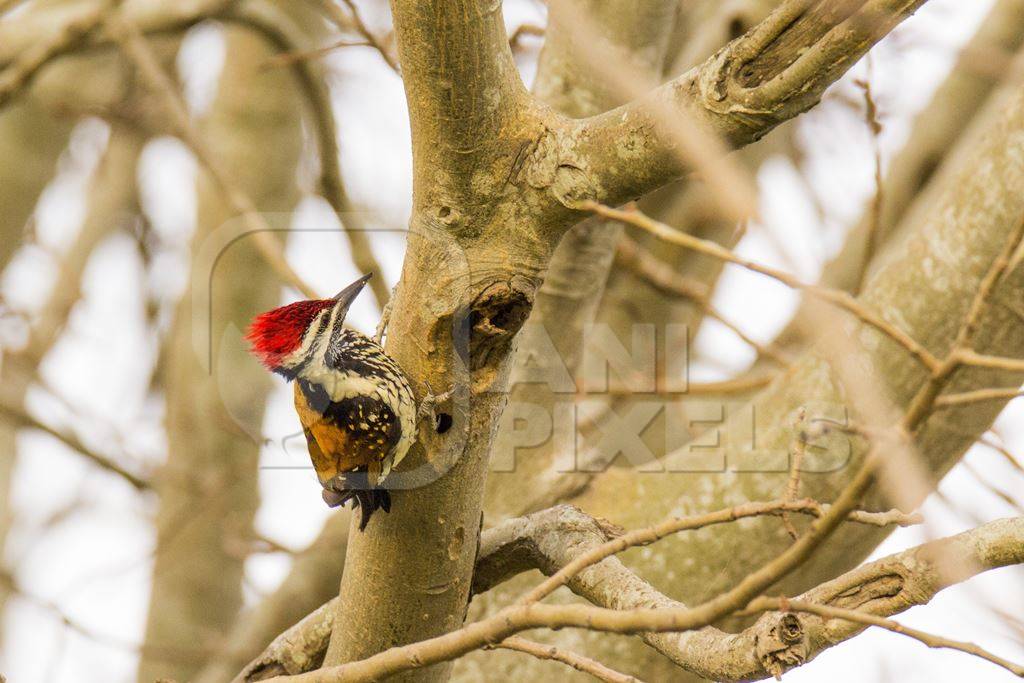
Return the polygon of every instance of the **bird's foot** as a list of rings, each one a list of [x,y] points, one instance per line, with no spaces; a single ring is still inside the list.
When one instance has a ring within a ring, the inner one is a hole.
[[[359,530],[363,531],[374,511],[381,508],[386,514],[391,508],[391,500],[389,492],[384,488],[363,489],[350,487],[343,475],[338,475],[323,487],[322,495],[324,502],[331,508],[340,507],[351,499],[353,511],[357,506],[360,510],[361,515]]]
[[[397,289],[397,285],[392,289],[390,298],[384,305],[381,313],[381,317],[376,328],[373,340],[378,344],[382,344],[390,319],[393,303]]]
[[[428,383],[427,386],[428,392],[420,402],[417,408],[416,424],[429,417],[431,425],[436,427],[437,423],[437,414],[436,407],[448,401],[452,396],[453,390],[446,391],[436,395]]]

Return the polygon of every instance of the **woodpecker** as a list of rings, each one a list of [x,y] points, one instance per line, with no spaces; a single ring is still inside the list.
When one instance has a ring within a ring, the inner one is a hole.
[[[398,365],[374,340],[343,326],[348,309],[372,274],[363,276],[330,299],[298,301],[264,313],[254,319],[246,335],[253,352],[265,367],[294,383],[294,404],[305,434],[309,455],[323,489],[322,496],[327,505],[334,508],[351,500],[361,511],[360,530],[364,530],[375,509],[391,510],[391,496],[382,483],[406,455],[415,438],[419,412],[409,382]]]

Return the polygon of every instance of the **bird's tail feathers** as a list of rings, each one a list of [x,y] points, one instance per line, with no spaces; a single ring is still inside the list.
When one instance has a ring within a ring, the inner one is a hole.
[[[359,530],[363,531],[367,525],[372,515],[378,508],[387,513],[391,510],[391,499],[390,494],[385,488],[359,489],[342,487],[330,489],[325,488],[322,496],[329,507],[340,507],[349,501],[353,501],[353,511],[357,506],[360,510],[361,516]]]

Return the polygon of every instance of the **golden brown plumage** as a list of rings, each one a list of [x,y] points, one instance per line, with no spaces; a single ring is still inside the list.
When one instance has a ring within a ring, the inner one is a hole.
[[[349,305],[365,283],[367,276],[349,286],[333,299],[299,302],[260,315],[248,332],[255,352],[268,368],[294,382],[294,402],[306,439],[312,463],[322,486],[324,501],[333,508],[352,499],[362,510],[361,530],[375,509],[390,510],[390,496],[383,484],[394,466],[404,458],[415,438],[417,408],[411,388],[400,368],[375,341],[342,326]]]

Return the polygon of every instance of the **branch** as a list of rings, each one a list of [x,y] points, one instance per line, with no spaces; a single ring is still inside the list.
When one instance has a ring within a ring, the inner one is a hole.
[[[105,0],[85,14],[62,25],[58,31],[48,39],[26,48],[16,61],[0,74],[0,107],[4,106],[15,96],[30,85],[41,69],[57,56],[75,48],[82,43],[101,25],[109,11],[116,7],[119,3],[112,0]]]
[[[518,636],[512,636],[491,647],[500,648],[526,653],[539,659],[557,661],[563,663],[581,672],[589,674],[599,680],[609,683],[643,683],[638,678],[616,671],[591,658],[550,645],[534,642]]]
[[[567,125],[557,133],[553,147],[559,150],[564,164],[581,173],[571,192],[561,192],[558,200],[571,208],[583,197],[614,205],[633,199],[685,173],[686,167],[677,121],[681,118],[688,127],[697,127],[737,148],[758,140],[781,123],[796,116],[817,104],[823,92],[864,55],[870,48],[926,1],[922,0],[789,0],[745,35],[726,46],[702,64],[635,101],[601,115]]]
[[[693,302],[709,316],[715,319],[757,352],[759,357],[770,358],[782,367],[788,367],[792,361],[783,352],[772,344],[762,344],[753,339],[715,308],[711,303],[709,287],[700,282],[681,275],[654,254],[625,234],[618,241],[616,258],[619,263],[663,293],[671,296],[684,298]]]
[[[936,399],[936,409],[940,408],[963,405],[973,403],[991,401],[1003,401],[1018,398],[1024,396],[1024,392],[1020,387],[1014,388],[988,388],[942,395]]]
[[[397,60],[391,52],[364,23],[356,6],[353,0],[342,0],[349,10],[351,14],[352,22],[356,31],[362,35],[368,43],[378,51],[386,63],[395,73],[400,75],[401,71]],[[337,7],[332,0],[328,0],[322,5],[333,15],[332,9]]]
[[[643,640],[689,672],[715,680],[751,680],[776,675],[813,659],[817,654],[862,632],[872,615],[891,615],[930,601],[941,590],[987,570],[1024,563],[1024,518],[995,521],[964,533],[903,551],[860,567],[804,593],[788,605],[804,607],[810,616],[775,612],[766,614],[745,630],[734,635],[711,628],[676,632],[689,609],[659,593],[612,557],[570,583],[574,591],[610,610],[572,605],[555,607],[535,604],[504,615],[501,628],[495,627],[493,618],[432,641],[426,651],[433,656],[459,656],[452,651],[442,655],[435,649],[439,640],[455,641],[460,635],[477,638],[473,649],[486,647],[496,631],[483,629],[481,625],[515,631],[533,627],[567,626],[641,634]],[[578,542],[585,547],[603,544],[609,527],[566,505],[505,523],[500,537],[510,545],[503,545],[496,529],[489,531],[481,550],[482,556],[512,548],[514,556],[522,553],[516,546],[528,543],[550,555],[539,557],[539,568],[570,561]],[[427,642],[390,650],[391,661],[406,657],[396,668],[369,667],[370,661],[381,661],[383,654],[361,663],[273,680],[294,683],[353,681],[365,680],[436,661],[422,658]],[[839,624],[812,614],[830,609],[856,611],[858,621]],[[750,607],[760,610],[775,608],[778,598],[757,599]],[[305,636],[290,631],[274,642],[301,641]],[[312,619],[291,629],[313,629]],[[330,625],[322,620],[315,629]]]
[[[234,679],[234,683],[247,683],[264,680],[277,676],[297,674],[315,669],[323,660],[334,625],[334,617],[338,598],[333,598],[280,635]]]
[[[318,537],[305,549],[296,555],[288,574],[276,590],[257,605],[240,614],[231,630],[223,638],[217,652],[212,654],[201,672],[194,677],[194,683],[223,683],[245,667],[246,672],[257,669],[274,672],[266,675],[276,675],[280,673],[297,673],[306,670],[301,663],[320,662],[313,657],[304,660],[296,651],[297,634],[292,633],[286,645],[278,643],[277,635],[299,628],[319,628],[310,613],[315,610],[320,619],[333,619],[332,608],[316,610],[317,606],[329,601],[337,593],[348,537],[350,513],[339,511],[327,519]],[[319,646],[321,660],[332,627],[329,623]],[[307,634],[300,637],[308,644],[298,648],[312,652],[312,636]],[[280,669],[271,669],[276,662]],[[277,643],[268,647],[267,642]]]
[[[1009,142],[1024,122],[1024,103],[1019,88],[1005,88],[951,160],[956,163],[944,169],[925,210],[908,217],[905,249],[895,251],[870,280],[861,302],[896,323],[935,354],[947,351],[987,269],[1024,213],[1019,191],[1024,169]],[[864,392],[845,392],[822,357],[823,346],[813,348],[783,380],[775,383],[744,412],[714,429],[733,440],[716,451],[716,461],[732,472],[714,480],[710,493],[702,477],[672,471],[690,461],[690,451],[680,450],[664,458],[662,476],[645,478],[643,496],[622,494],[631,487],[619,469],[595,477],[587,491],[573,501],[593,513],[636,527],[665,515],[688,496],[707,495],[721,502],[737,484],[763,499],[777,495],[793,434],[791,418],[802,406],[825,417],[835,417],[832,406],[848,406],[851,396],[862,399]],[[689,603],[721,591],[792,541],[781,529],[765,522],[751,523],[759,532],[759,544],[750,544],[747,533],[730,527],[699,543],[691,535],[665,542],[652,550],[648,579]],[[933,478],[948,470],[990,425],[1002,406],[996,401],[942,411],[915,433],[915,445]],[[858,325],[843,325],[829,343],[845,336],[864,350],[849,356],[859,367],[876,369],[884,390],[900,406],[907,406],[927,375],[908,360],[906,352],[881,335]],[[1017,303],[1024,269],[1018,268],[1002,277],[976,339],[979,351],[996,356],[1018,357],[1024,330]],[[883,535],[847,527],[824,549],[779,588],[791,595],[834,576],[865,556]],[[847,478],[849,463],[861,460],[864,447],[860,438],[830,441],[828,455],[808,452],[812,463],[830,467],[831,474],[806,478],[803,494],[827,501]],[[1017,376],[965,367],[953,375],[949,393],[1019,383]],[[628,654],[637,669],[655,659],[640,648]],[[688,557],[701,560],[683,574],[676,570]],[[915,505],[926,490],[911,492],[905,503]],[[752,471],[755,456],[757,464],[771,458],[773,467]],[[869,501],[876,505],[886,492],[873,490]],[[731,435],[754,426],[735,440]],[[829,405],[829,414],[814,406]],[[956,258],[945,258],[955,248]]]
[[[1000,79],[978,68],[978,54],[987,54],[990,65],[992,53],[1015,54],[1024,43],[1024,12],[1020,0],[997,0],[945,79],[911,125],[909,138],[901,150],[888,164],[881,193],[886,198],[880,207],[869,207],[850,231],[839,254],[828,263],[822,274],[822,284],[852,292],[857,287],[862,263],[867,261],[869,234],[880,248],[888,243],[900,229],[901,223],[913,201],[933,178],[972,121],[979,117],[979,113],[999,84]],[[803,335],[792,323],[779,338],[791,344]],[[800,320],[803,304],[795,319]]]
[[[130,471],[103,454],[98,453],[81,442],[77,436],[59,431],[39,421],[23,411],[6,405],[0,405],[0,415],[20,427],[39,430],[56,439],[72,450],[78,453],[97,466],[119,477],[128,483],[138,491],[146,491],[151,489],[152,485],[150,481]]]
[[[330,93],[318,68],[305,60],[300,60],[290,65],[310,108],[320,164],[320,191],[338,217],[350,247],[350,255],[356,270],[362,273],[377,273],[379,277],[372,278],[369,284],[379,307],[383,309],[391,294],[383,275],[383,271],[373,252],[367,233],[358,212],[353,207],[343,182],[340,160],[341,156],[336,131],[336,124]],[[297,42],[280,26],[281,22],[274,22],[253,14],[234,12],[224,18],[255,31],[284,56],[295,53]],[[336,7],[331,0],[325,0],[325,5]]]
[[[670,533],[729,522],[753,516],[779,516],[786,511],[820,517],[830,508],[814,501],[806,500],[751,503],[701,515],[669,520],[655,528],[638,530],[623,536],[620,530],[605,521],[595,519],[572,506],[562,505],[524,517],[509,520],[483,533],[471,593],[478,595],[523,572],[537,568],[560,582],[569,575],[568,584],[573,591],[599,605],[616,608],[616,601],[624,595],[655,595],[656,591],[626,568],[617,558],[608,557],[609,551],[618,551],[629,545],[650,543]],[[263,680],[255,672],[273,671],[292,674],[307,671],[298,662],[316,661],[316,648],[326,649],[328,637],[321,634],[333,625],[335,598],[277,638],[266,651],[245,669],[241,681]],[[893,510],[885,512],[852,511],[848,521],[877,526],[919,524],[920,517]],[[289,643],[301,643],[309,654],[285,657]],[[601,563],[591,567],[597,556],[590,550],[600,554]],[[586,571],[580,571],[581,557],[587,565]],[[659,601],[678,605],[662,597]]]
[[[48,10],[35,8],[14,20],[0,23],[0,68],[7,68],[21,61],[34,52],[39,54],[38,64],[34,65],[30,81],[41,68],[62,56],[110,45],[113,39],[104,20],[107,14],[101,11],[98,25],[77,37],[75,28],[95,16],[94,12],[110,5],[104,1],[98,7],[72,13],[72,18],[68,19],[69,12],[64,7]],[[198,0],[194,2],[176,4],[156,3],[129,3],[119,10],[145,33],[177,34],[205,20],[222,18],[239,0]],[[12,94],[20,94],[25,88],[19,87]],[[50,46],[45,52],[36,46]]]
[[[140,76],[152,92],[159,98],[177,133],[190,148],[209,173],[231,209],[242,217],[251,233],[259,252],[282,281],[293,286],[307,298],[319,298],[317,292],[304,281],[285,259],[282,246],[273,236],[273,230],[258,211],[252,199],[229,175],[219,162],[210,152],[201,134],[189,116],[185,103],[177,91],[173,82],[159,64],[138,27],[122,15],[118,14],[107,19],[108,29],[121,46],[127,58],[137,66]]]
[[[657,221],[634,209],[619,210],[593,202],[581,202],[581,207],[596,214],[625,222],[667,241],[745,268],[776,280],[789,287],[807,292],[852,314],[868,325],[883,333],[902,346],[924,366],[930,370],[936,370],[941,364],[938,358],[904,331],[869,309],[848,293],[802,282],[786,272],[760,264],[740,256],[714,242],[689,235]]]
[[[316,67],[298,59],[291,67],[310,105],[321,164],[321,191],[345,225],[345,234],[350,243],[352,260],[358,271],[380,273],[381,269],[373,254],[357,213],[352,207],[342,183],[334,118],[329,93]],[[121,14],[144,35],[159,35],[182,32],[206,19],[218,19],[253,29],[284,55],[298,53],[295,41],[282,26],[282,22],[269,21],[255,13],[234,11],[237,0],[205,0],[199,3],[181,7],[162,5],[139,7],[131,4]],[[6,55],[25,53],[38,40],[53,47],[35,68],[35,72],[52,60],[76,51],[108,47],[117,40],[105,24],[81,35],[74,29],[85,20],[74,20],[61,25],[56,32],[48,29],[53,19],[45,12],[34,13],[0,36],[0,66],[4,65]],[[389,290],[383,278],[375,278],[369,283],[379,305],[383,307],[389,296]],[[289,281],[286,271],[278,259],[270,254],[271,264]],[[262,248],[270,246],[258,231],[255,238]],[[180,117],[172,114],[172,118],[179,130],[183,123]],[[0,106],[4,105],[3,90],[0,86]],[[31,20],[35,13],[40,15],[34,24]],[[252,221],[243,211],[246,221]]]
[[[989,661],[1007,670],[1017,676],[1024,678],[1024,667],[997,656],[972,643],[954,640],[904,626],[900,623],[856,610],[819,605],[800,600],[790,600],[783,598],[762,598],[753,602],[750,610],[780,610],[788,612],[804,612],[828,619],[839,619],[866,626],[875,626],[913,638],[932,648],[954,649]]]
[[[768,503],[750,503],[696,516],[669,519],[656,526],[632,531],[578,556],[534,589],[520,601],[524,604],[538,602],[587,568],[613,555],[632,547],[649,544],[673,534],[748,517],[770,514],[782,515],[787,512],[799,512],[815,515],[824,523],[817,526],[796,544],[762,569],[767,574],[786,571],[785,567],[807,550],[800,546],[812,544],[814,534],[827,535],[829,526],[837,524],[849,515],[853,519],[853,506],[849,501],[853,494],[845,496],[847,500],[826,511],[814,501],[779,501]],[[742,582],[753,584],[767,581],[767,586],[782,576],[755,577],[756,572]],[[885,516],[886,523],[892,518]]]
[[[429,0],[403,0],[391,2],[412,131],[414,178],[430,177],[434,183],[430,198],[414,191],[414,201],[419,207],[429,200],[446,224],[455,224],[460,216],[450,213],[455,207],[467,208],[464,202],[481,203],[481,188],[472,188],[469,181],[488,161],[508,167],[510,149],[530,100],[521,80],[504,31],[501,2],[478,0],[452,0],[440,3]]]

